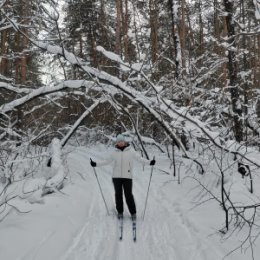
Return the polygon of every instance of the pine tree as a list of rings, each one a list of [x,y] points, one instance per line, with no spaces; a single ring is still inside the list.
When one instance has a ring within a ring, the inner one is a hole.
[[[18,24],[20,23],[22,26],[21,32],[16,31],[12,28],[1,30],[1,56],[3,57],[1,60],[0,73],[5,76],[15,79],[15,83],[20,84],[27,85],[38,84],[40,83],[39,70],[39,64],[36,62],[37,58],[32,50],[32,46],[28,40],[23,34],[27,35],[36,33],[34,28],[30,25],[34,24],[36,15],[36,11],[40,10],[36,8],[38,3],[30,1],[23,0],[17,1],[6,1],[3,7],[2,7],[6,14],[8,14],[11,18],[15,19]],[[10,22],[6,19],[6,23]],[[31,77],[33,74],[33,82]],[[6,18],[3,15],[4,20]]]

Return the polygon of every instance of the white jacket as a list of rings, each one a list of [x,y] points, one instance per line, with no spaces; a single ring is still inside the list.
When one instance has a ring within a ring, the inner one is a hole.
[[[113,171],[112,178],[125,178],[132,179],[133,175],[132,176],[133,165],[133,161],[136,160],[142,163],[147,165],[150,164],[150,161],[143,158],[136,152],[130,147],[128,145],[123,151],[119,149],[117,149],[105,160],[101,162],[97,162],[97,167],[107,165],[111,163],[113,163]]]

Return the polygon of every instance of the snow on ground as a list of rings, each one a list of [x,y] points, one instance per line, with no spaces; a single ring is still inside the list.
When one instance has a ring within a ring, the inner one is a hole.
[[[54,193],[44,197],[44,204],[31,204],[27,202],[21,202],[18,206],[21,211],[32,211],[24,214],[14,211],[0,223],[0,259],[9,260],[124,260],[220,260],[239,244],[239,240],[244,234],[236,234],[229,239],[222,239],[219,230],[224,224],[224,214],[217,202],[211,200],[195,207],[194,201],[201,196],[199,189],[195,189],[196,182],[189,178],[184,178],[184,173],[181,173],[181,184],[171,175],[163,173],[159,169],[168,169],[169,163],[166,157],[154,151],[157,161],[151,185],[145,221],[142,218],[151,167],[146,165],[144,169],[136,162],[134,180],[134,194],[137,206],[138,215],[137,224],[137,242],[132,242],[131,223],[127,209],[125,209],[124,234],[123,242],[118,239],[119,233],[117,220],[115,216],[113,188],[110,174],[111,166],[96,168],[110,213],[108,217],[93,170],[89,164],[89,157],[97,161],[105,158],[111,149],[101,145],[94,147],[83,147],[73,148],[66,159],[69,166],[69,178],[61,193]],[[243,251],[238,250],[225,258],[229,260],[246,260],[251,259],[250,250]],[[260,254],[259,239],[255,245],[255,255],[257,260]]]

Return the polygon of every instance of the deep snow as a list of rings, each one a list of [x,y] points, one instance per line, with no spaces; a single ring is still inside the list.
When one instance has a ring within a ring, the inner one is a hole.
[[[114,148],[108,148],[103,145],[98,145],[94,147],[85,147],[69,148],[70,151],[67,156],[67,163],[69,167],[68,179],[64,188],[60,193],[55,193],[45,196],[41,204],[37,203],[31,204],[27,201],[15,202],[20,211],[31,211],[27,214],[14,211],[0,223],[0,260],[7,260],[104,260],[162,260],[220,260],[233,249],[240,245],[240,240],[247,234],[243,229],[240,233],[236,232],[228,239],[219,232],[224,223],[224,214],[217,202],[213,200],[200,204],[202,200],[207,200],[194,180],[186,176],[183,167],[181,173],[181,184],[172,176],[167,157],[154,150],[150,150],[151,155],[155,154],[157,162],[154,171],[146,213],[144,222],[142,218],[151,166],[142,167],[137,161],[134,171],[134,185],[133,190],[137,206],[138,215],[137,224],[137,243],[132,242],[131,223],[127,209],[125,207],[124,237],[123,241],[119,241],[118,224],[115,216],[113,188],[110,174],[111,166],[96,168],[99,178],[111,216],[107,215],[93,170],[89,164],[90,157],[97,161],[105,158],[107,153]],[[225,258],[229,260],[251,260],[251,251],[247,250],[238,250]],[[255,243],[255,260],[260,258],[259,238]],[[214,183],[211,190],[218,189]],[[162,169],[167,171],[171,174],[163,173]],[[176,161],[182,161],[181,156]],[[242,179],[240,187],[244,185]],[[234,180],[239,182],[240,178]]]

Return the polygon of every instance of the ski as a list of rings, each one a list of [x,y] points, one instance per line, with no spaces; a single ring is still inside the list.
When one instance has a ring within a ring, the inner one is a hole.
[[[133,237],[133,241],[136,242],[136,219],[132,219],[132,227]]]
[[[122,241],[123,239],[123,217],[119,216],[121,217],[118,217],[119,227],[119,240]],[[137,238],[136,233],[136,218],[132,218],[132,230],[133,240],[135,243]]]
[[[120,242],[123,238],[123,217],[119,217],[118,220],[119,218],[119,231],[120,232],[119,235],[120,233],[119,238]]]

